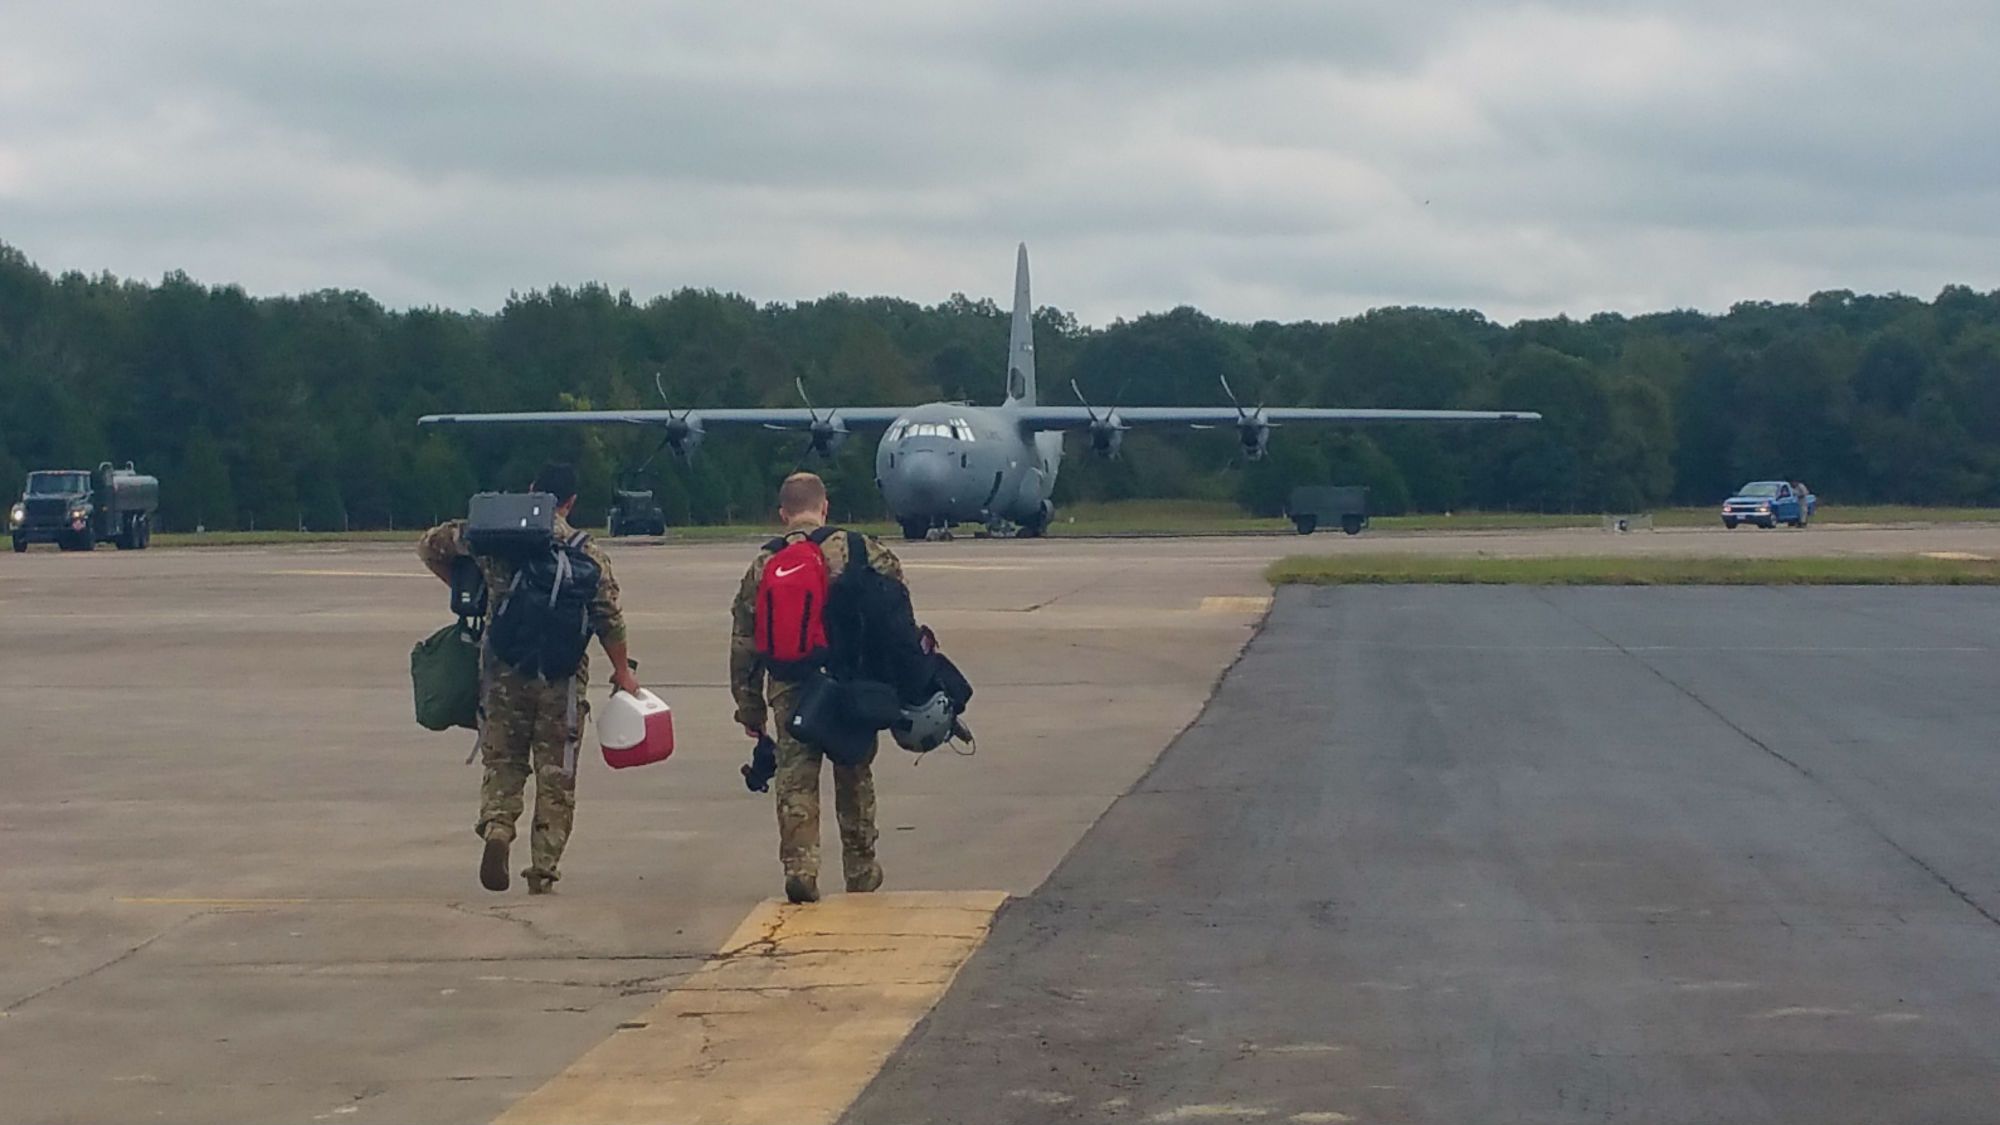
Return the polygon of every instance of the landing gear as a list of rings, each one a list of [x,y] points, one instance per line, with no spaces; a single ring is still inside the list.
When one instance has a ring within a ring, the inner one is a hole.
[[[1015,537],[1031,539],[1043,537],[1053,520],[1054,514],[1053,505],[1047,501],[1043,501],[1033,519],[1018,526]]]
[[[908,541],[921,541],[928,538],[933,529],[932,524],[927,520],[903,520],[900,524],[904,539]]]
[[[150,543],[150,518],[142,513],[133,513],[126,516],[123,529],[115,540],[118,550],[136,550],[143,549]]]

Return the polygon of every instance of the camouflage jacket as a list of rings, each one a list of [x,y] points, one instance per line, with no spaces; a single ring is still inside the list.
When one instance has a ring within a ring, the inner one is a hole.
[[[730,686],[736,705],[735,719],[739,725],[761,730],[767,725],[766,673],[754,639],[756,598],[766,565],[774,553],[768,549],[760,552],[748,568],[732,606],[732,632],[730,652]],[[863,536],[869,564],[876,571],[906,585],[900,561],[888,547],[872,536]],[[837,581],[850,560],[846,534],[834,534],[820,546],[828,565],[829,581]],[[783,533],[787,540],[803,539],[822,525],[816,520],[796,520]]]
[[[426,565],[448,567],[453,559],[471,556],[479,567],[489,590],[488,617],[497,603],[497,593],[506,589],[513,579],[514,566],[505,560],[473,554],[463,538],[464,520],[452,520],[433,528],[421,537],[417,546],[417,554]],[[584,551],[598,566],[600,573],[598,589],[590,609],[590,629],[605,645],[613,645],[626,640],[626,628],[619,602],[619,587],[606,557],[593,540],[585,544]],[[560,515],[555,522],[555,534],[566,539],[575,531]]]

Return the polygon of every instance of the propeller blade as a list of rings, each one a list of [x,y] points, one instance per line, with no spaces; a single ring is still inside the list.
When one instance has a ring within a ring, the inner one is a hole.
[[[1098,420],[1094,409],[1083,394],[1076,380],[1071,378],[1070,385],[1079,402],[1084,408],[1090,421],[1095,424]]]
[[[806,389],[802,376],[795,378],[795,386],[808,411],[814,425],[818,425],[820,421],[819,417]]]

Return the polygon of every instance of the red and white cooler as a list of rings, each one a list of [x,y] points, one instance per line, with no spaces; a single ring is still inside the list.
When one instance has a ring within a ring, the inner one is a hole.
[[[636,694],[614,691],[606,705],[598,725],[598,735],[605,762],[615,770],[644,765],[664,760],[672,754],[675,745],[671,708],[650,691],[642,689]]]

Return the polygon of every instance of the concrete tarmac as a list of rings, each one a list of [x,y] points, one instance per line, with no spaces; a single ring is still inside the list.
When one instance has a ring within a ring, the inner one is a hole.
[[[696,969],[780,881],[771,796],[747,793],[737,772],[751,745],[731,724],[726,688],[727,606],[756,543],[720,546],[612,545],[642,677],[674,704],[681,748],[669,763],[613,774],[586,743],[577,821],[558,896],[488,895],[475,882],[478,767],[465,765],[469,733],[429,734],[410,720],[408,648],[447,619],[443,589],[404,546],[29,554],[0,563],[0,673],[5,777],[0,806],[0,1122],[485,1122],[540,1085]],[[876,767],[889,889],[1030,891],[1196,713],[1259,619],[1269,593],[1255,565],[1211,560],[1228,549],[964,543],[900,545],[920,612],[975,681],[978,756],[915,758],[887,744]]]
[[[1992,1122],[2000,1077],[2000,710],[2000,593],[1979,589],[1580,589],[1376,587],[1289,591],[1202,718],[1098,824],[1039,892],[1004,909],[986,945],[845,1119],[858,1124],[1085,1121],[1352,1122]]]

